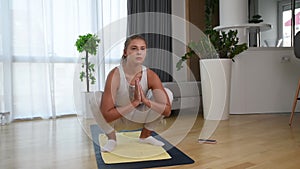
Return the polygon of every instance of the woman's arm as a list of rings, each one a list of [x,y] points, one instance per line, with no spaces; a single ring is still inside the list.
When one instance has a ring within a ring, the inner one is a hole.
[[[117,91],[119,87],[120,81],[120,76],[119,72],[117,68],[114,68],[109,74],[107,78],[105,86],[103,95],[101,100],[100,109],[103,115],[103,116],[108,123],[120,118],[124,115],[130,112],[136,108],[140,103],[141,100],[137,94],[138,92],[135,93],[135,99],[129,104],[125,106],[119,107],[115,107],[115,103]]]
[[[150,89],[152,89],[154,100],[150,100],[147,98],[142,94],[141,95],[142,102],[148,107],[149,107],[153,110],[163,115],[168,117],[171,113],[171,105],[167,94],[159,78],[156,73],[149,69],[147,69],[147,73],[148,87]]]

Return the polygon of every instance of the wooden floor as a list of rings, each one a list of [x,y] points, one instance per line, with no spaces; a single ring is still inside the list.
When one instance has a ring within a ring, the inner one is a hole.
[[[202,117],[197,118],[191,130],[187,135],[177,146],[181,150],[195,160],[194,164],[169,167],[163,167],[167,168],[224,169],[296,169],[300,168],[300,114],[295,115],[293,126],[290,128],[288,124],[289,114],[264,114],[262,115],[231,115],[229,120],[225,121],[221,121],[211,138],[217,140],[218,144],[199,144],[197,140],[204,123]],[[76,116],[53,120],[46,120],[15,122],[5,126],[0,126],[0,169],[7,169],[97,169],[97,166],[92,141],[89,136],[88,131],[83,130]],[[166,120],[170,127],[178,117],[174,115]],[[177,127],[179,132],[174,133],[174,136],[181,134],[180,127]],[[190,118],[187,113],[186,118]]]

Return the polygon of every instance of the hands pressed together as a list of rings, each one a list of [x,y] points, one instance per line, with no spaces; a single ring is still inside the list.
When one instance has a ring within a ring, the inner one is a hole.
[[[139,83],[139,78],[136,78],[134,84],[135,82],[134,98],[132,102],[133,106],[136,107],[140,104],[144,103],[147,107],[151,107],[151,105],[150,101],[145,95],[143,92],[141,85]]]

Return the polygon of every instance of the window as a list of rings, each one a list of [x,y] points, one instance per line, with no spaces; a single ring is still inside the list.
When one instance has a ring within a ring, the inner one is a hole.
[[[292,45],[293,37],[291,37],[292,27],[291,21],[292,15],[292,0],[249,0],[249,18],[256,14],[261,15],[264,23],[272,24],[272,29],[261,33],[261,41],[262,47],[291,47]],[[295,33],[299,31],[300,25],[300,20],[299,22],[300,15],[299,11],[300,7],[300,0],[296,0],[295,7]]]
[[[280,29],[279,35],[283,40],[283,47],[288,47],[292,46],[292,41],[291,37],[292,29],[292,15],[291,2],[287,1],[283,1],[279,3],[279,23]],[[295,8],[295,30],[294,35],[299,31],[300,27],[300,1],[296,1]]]
[[[74,106],[74,79],[78,79],[74,75],[75,69],[79,58],[78,53],[74,45],[78,35],[89,33],[98,33],[103,36],[99,31],[104,27],[117,20],[127,15],[127,2],[122,0],[114,0],[113,2],[104,0],[53,0],[49,1],[39,0],[12,0],[10,1],[0,1],[0,109],[13,112],[13,118],[28,118],[41,117],[46,118],[75,113]],[[110,52],[99,50],[111,56],[104,56],[105,64],[103,70],[97,71],[98,83],[91,88],[98,91],[104,82],[103,78],[112,67],[118,63],[123,51],[112,48]],[[96,57],[103,57],[103,53]],[[101,40],[101,45],[106,42]],[[103,37],[98,37],[102,40]]]

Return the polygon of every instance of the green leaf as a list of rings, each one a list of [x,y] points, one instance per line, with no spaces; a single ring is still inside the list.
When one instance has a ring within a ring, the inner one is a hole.
[[[83,80],[86,76],[85,77],[85,72],[81,71],[83,72],[80,72],[80,80],[83,81]]]
[[[184,67],[182,65],[184,61],[182,59],[178,61],[176,65],[177,71],[181,69],[182,68]]]
[[[215,58],[213,57],[217,56],[220,58],[230,58],[232,59],[237,55],[248,49],[247,43],[239,44],[239,38],[237,37],[238,31],[236,30],[230,30],[227,32],[214,30],[210,28],[204,31],[207,36],[207,38],[201,37],[199,41],[197,42],[193,42],[193,41],[188,44],[188,47],[191,49],[183,55],[176,65],[177,70],[181,70],[183,62],[190,58],[198,55],[201,58]]]

